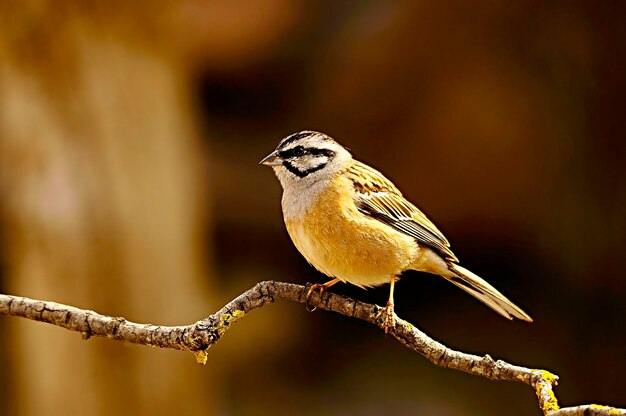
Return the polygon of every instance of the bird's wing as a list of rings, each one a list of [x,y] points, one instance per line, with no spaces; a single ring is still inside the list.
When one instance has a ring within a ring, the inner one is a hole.
[[[447,260],[454,262],[459,261],[450,249],[449,242],[430,220],[415,206],[405,199],[396,187],[378,171],[362,163],[356,161],[348,170],[347,173],[354,187],[355,203],[360,211],[364,214],[372,217],[414,238],[420,243],[428,246],[436,250]]]

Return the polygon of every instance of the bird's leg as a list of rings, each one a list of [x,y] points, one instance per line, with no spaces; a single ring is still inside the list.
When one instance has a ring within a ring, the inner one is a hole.
[[[328,288],[341,281],[338,277],[332,280],[323,284],[319,284],[319,283],[311,285],[306,295],[305,308],[306,306],[307,311],[312,312],[316,310],[316,307],[310,307],[309,303],[312,295],[315,290],[320,290],[320,299],[323,294]]]
[[[384,329],[386,335],[389,331],[389,328],[395,327],[394,308],[394,288],[396,277],[392,276],[390,283],[390,295],[386,307],[381,310],[377,317],[377,318],[384,314]]]

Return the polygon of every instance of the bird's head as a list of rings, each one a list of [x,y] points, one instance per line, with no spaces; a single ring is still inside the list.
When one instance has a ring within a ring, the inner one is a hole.
[[[303,185],[310,184],[329,177],[345,168],[353,158],[348,150],[342,146],[329,136],[319,132],[311,131],[302,131],[286,137],[279,143],[276,149],[262,160],[260,164],[272,167],[284,188],[294,184],[299,184]]]

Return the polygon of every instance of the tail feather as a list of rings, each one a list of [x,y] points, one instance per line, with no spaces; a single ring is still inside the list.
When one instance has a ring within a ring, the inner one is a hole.
[[[469,293],[501,315],[508,319],[512,320],[514,317],[529,322],[533,322],[532,318],[487,282],[478,276],[466,269],[456,264],[450,264],[449,268],[454,274],[454,276],[444,276],[447,280]]]

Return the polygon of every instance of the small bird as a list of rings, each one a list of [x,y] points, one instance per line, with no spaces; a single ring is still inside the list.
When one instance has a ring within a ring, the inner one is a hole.
[[[375,169],[354,159],[349,151],[326,134],[313,131],[302,131],[284,138],[273,152],[261,160],[260,164],[272,167],[283,188],[282,209],[288,234],[299,251],[312,266],[332,279],[326,283],[312,285],[307,294],[307,304],[314,290],[324,291],[338,282],[346,282],[364,288],[390,283],[390,295],[386,307],[381,310],[385,332],[394,326],[394,284],[404,271],[413,270],[439,275],[469,293],[504,317],[532,322],[529,316],[483,279],[459,265],[447,239],[419,209],[405,198],[392,182]]]

